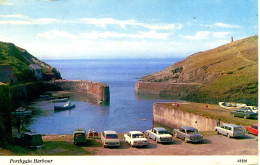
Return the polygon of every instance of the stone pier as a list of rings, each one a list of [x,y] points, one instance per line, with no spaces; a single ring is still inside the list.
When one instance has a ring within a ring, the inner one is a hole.
[[[85,80],[56,80],[54,81],[44,82],[45,85],[48,90],[55,91],[62,91],[66,90],[70,91],[74,91],[86,94],[88,96],[98,101],[99,102],[106,102],[110,101],[110,97],[109,86],[106,86],[108,85],[97,82],[96,82]]]

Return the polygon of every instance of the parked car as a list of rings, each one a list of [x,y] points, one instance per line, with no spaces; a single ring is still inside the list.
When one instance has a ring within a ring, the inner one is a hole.
[[[33,132],[25,132],[21,133],[20,137],[15,137],[14,140],[16,143],[22,145],[24,147],[39,147],[43,145],[43,142],[41,134],[40,134]]]
[[[124,134],[125,142],[129,143],[132,146],[146,146],[148,143],[147,139],[145,138],[143,133],[139,131],[131,131],[126,134]]]
[[[258,124],[252,124],[251,126],[247,126],[246,129],[246,133],[250,133],[258,136]]]
[[[173,129],[174,136],[177,138],[183,139],[186,143],[189,142],[202,142],[203,138],[203,136],[199,133],[197,129],[192,127],[182,127],[179,129]]]
[[[251,110],[256,113],[258,113],[258,107],[254,106],[246,106],[245,109],[247,109]]]
[[[223,124],[223,125],[219,127],[215,127],[215,131],[216,130],[218,134],[222,134],[225,135],[230,138],[231,137],[243,137],[245,135],[245,131],[244,131],[243,127],[233,124]]]
[[[164,128],[160,127],[156,127],[154,128],[150,129],[152,130],[147,130],[146,132],[149,138],[154,140],[158,143],[159,142],[163,143],[164,142],[172,142],[172,135],[170,135],[168,131]]]
[[[249,118],[257,118],[258,116],[258,114],[253,112],[253,111],[246,109],[238,109],[238,110],[230,112],[233,117],[242,117],[246,119]]]
[[[87,139],[86,141],[86,130],[85,129],[81,129],[79,128],[74,130],[73,139],[74,144],[81,143],[86,143]]]
[[[116,146],[120,146],[120,141],[118,137],[118,135],[116,131],[108,130],[101,133],[101,141],[104,147]]]

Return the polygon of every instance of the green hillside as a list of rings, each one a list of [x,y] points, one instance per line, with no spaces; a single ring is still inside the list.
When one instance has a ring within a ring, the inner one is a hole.
[[[43,74],[45,74],[54,73],[56,78],[60,78],[60,74],[59,73],[56,69],[45,63],[39,60],[23,49],[18,47],[11,43],[0,42],[0,64],[9,64],[12,68],[17,78],[18,82],[23,82],[36,81],[36,79],[29,68],[27,67],[31,64],[36,64],[40,66],[43,70]]]
[[[162,71],[142,77],[142,81],[177,83],[197,83],[202,84],[202,87],[196,90],[191,91],[186,97],[182,98],[190,101],[203,102],[216,103],[220,101],[231,101],[242,102],[251,105],[258,105],[258,35],[240,40],[203,52],[199,52],[192,55],[183,60],[176,63]]]

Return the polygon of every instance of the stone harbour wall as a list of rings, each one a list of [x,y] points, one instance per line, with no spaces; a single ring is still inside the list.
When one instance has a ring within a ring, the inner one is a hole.
[[[196,128],[200,131],[215,131],[217,120],[206,117],[201,116],[186,112],[181,110],[181,106],[179,107],[173,107],[175,108],[165,106],[164,103],[154,103],[153,106],[153,121],[157,123],[159,123],[172,128],[179,128],[184,126],[188,126]]]
[[[76,91],[82,93],[83,93],[96,100],[99,101],[103,102],[104,101],[110,101],[109,85],[108,87],[107,85],[97,82],[96,82],[85,80],[58,80],[54,81],[44,82],[46,87],[48,90],[57,91],[69,90]]]
[[[138,94],[149,94],[164,95],[178,96],[182,97],[186,96],[189,92],[191,90],[201,87],[201,84],[195,83],[172,83],[154,82],[136,82],[135,85],[135,93]]]

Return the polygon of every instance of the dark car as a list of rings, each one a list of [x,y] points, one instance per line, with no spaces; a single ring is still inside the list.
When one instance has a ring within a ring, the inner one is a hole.
[[[179,129],[174,129],[173,131],[174,135],[176,138],[180,138],[184,140],[186,143],[189,142],[202,142],[203,138],[203,136],[199,133],[197,129],[192,127],[182,127]]]
[[[258,114],[253,112],[252,110],[246,109],[238,109],[238,110],[230,112],[233,117],[242,117],[246,119],[249,118],[257,118],[258,116]]]
[[[86,141],[86,133],[85,129],[81,129],[79,128],[74,130],[73,139],[74,144],[81,143],[86,143],[87,139]]]
[[[18,144],[22,145],[24,147],[39,147],[43,145],[43,142],[41,134],[40,134],[33,132],[23,132],[20,137],[15,137],[15,142]]]

